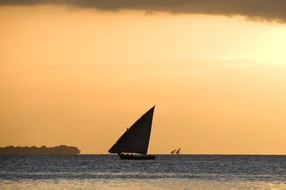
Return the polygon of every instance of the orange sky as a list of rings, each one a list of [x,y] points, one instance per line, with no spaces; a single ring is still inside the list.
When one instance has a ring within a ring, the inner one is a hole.
[[[168,153],[173,149],[182,147],[182,153],[209,154],[286,154],[285,128],[286,120],[284,114],[286,103],[286,56],[285,52],[286,36],[286,25],[282,23],[250,21],[240,17],[231,18],[220,16],[156,13],[151,14],[135,11],[101,12],[92,10],[68,9],[64,7],[49,6],[19,7],[0,7],[0,146],[12,145],[17,146],[54,146],[62,144],[76,146],[84,153],[106,153],[125,130],[147,110],[156,104],[153,126],[149,148],[149,153]]]

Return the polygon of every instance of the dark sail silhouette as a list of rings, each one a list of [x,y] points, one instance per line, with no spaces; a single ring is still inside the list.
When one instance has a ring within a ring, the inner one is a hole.
[[[155,159],[155,156],[151,155],[147,155],[151,131],[153,115],[155,107],[154,105],[153,107],[144,114],[125,132],[109,150],[110,153],[117,153],[120,157],[122,159]],[[133,154],[136,153],[138,154]]]

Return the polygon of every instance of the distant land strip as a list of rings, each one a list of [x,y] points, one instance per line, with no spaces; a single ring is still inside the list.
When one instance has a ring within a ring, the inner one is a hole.
[[[18,147],[20,146],[14,147],[15,146],[0,147],[0,155],[76,155],[80,153],[80,150],[76,147],[63,145],[59,145],[61,146],[49,147],[44,146],[38,147],[34,146],[30,147],[24,146],[26,147]]]

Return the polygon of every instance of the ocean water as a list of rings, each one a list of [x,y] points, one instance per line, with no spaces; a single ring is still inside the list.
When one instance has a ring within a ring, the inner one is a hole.
[[[174,190],[187,189],[260,189],[286,189],[286,156],[272,156],[212,155],[157,155],[156,160],[120,160],[117,155],[75,155],[71,156],[0,156],[0,189],[100,189],[106,189],[110,190],[115,189],[130,189],[135,190],[144,189],[170,189]]]

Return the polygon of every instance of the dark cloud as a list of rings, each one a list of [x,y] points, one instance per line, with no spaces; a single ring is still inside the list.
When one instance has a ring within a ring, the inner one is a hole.
[[[142,10],[148,13],[159,11],[160,12],[195,14],[223,15],[228,16],[233,16],[238,15],[246,17],[249,19],[258,20],[276,21],[279,22],[286,23],[286,0],[0,0],[0,5],[6,5],[10,6],[17,5],[27,6],[32,5],[43,5],[47,4],[56,5],[63,5],[71,7],[84,8],[92,8],[103,11],[133,10]]]

